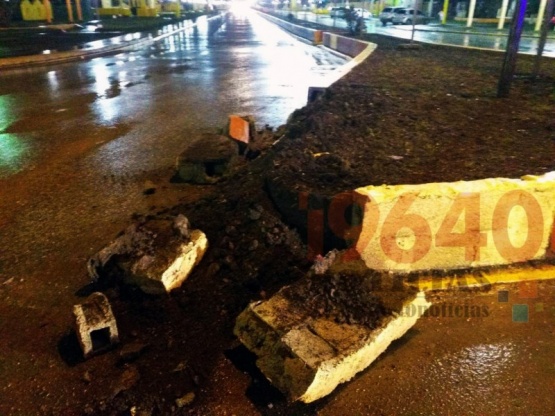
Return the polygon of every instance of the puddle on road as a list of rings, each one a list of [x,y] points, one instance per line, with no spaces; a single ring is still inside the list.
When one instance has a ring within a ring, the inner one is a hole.
[[[22,170],[27,164],[29,160],[28,154],[29,152],[29,146],[26,140],[22,137],[14,134],[4,133],[0,133],[0,178],[3,178],[18,172]]]
[[[5,132],[16,119],[12,109],[15,105],[16,99],[11,95],[0,95],[0,178],[6,177],[17,172],[22,170],[28,162],[29,144],[24,136]]]
[[[491,386],[498,383],[500,378],[502,378],[512,367],[515,356],[515,346],[510,343],[498,343],[494,344],[480,344],[465,348],[455,354],[446,356],[436,360],[432,366],[431,371],[439,379],[451,384],[470,385],[476,390],[486,393],[490,390]]]

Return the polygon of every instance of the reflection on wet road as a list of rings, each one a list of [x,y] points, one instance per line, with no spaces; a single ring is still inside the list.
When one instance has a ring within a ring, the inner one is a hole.
[[[74,293],[89,282],[85,261],[129,224],[133,213],[148,213],[185,201],[193,201],[211,188],[169,183],[176,157],[202,132],[216,132],[226,125],[228,114],[254,114],[258,127],[283,125],[291,112],[305,104],[308,86],[327,73],[344,64],[344,60],[318,48],[300,42],[255,15],[229,15],[221,26],[217,22],[200,19],[198,26],[131,52],[81,63],[6,72],[0,75],[0,272],[0,339],[12,341],[0,344],[0,380],[10,380],[10,385],[0,382],[0,414],[14,406],[19,414],[35,414],[40,405],[54,406],[61,397],[75,397],[75,392],[60,392],[56,379],[63,376],[65,366],[53,345],[70,324],[71,306],[79,301]],[[20,402],[22,390],[41,392],[27,403]],[[158,187],[154,195],[144,195],[143,190],[147,179]],[[32,363],[13,372],[5,363]],[[40,377],[30,377],[29,372],[40,372]],[[23,329],[17,325],[23,318],[26,323]],[[29,352],[31,340],[37,345]]]
[[[135,51],[88,62],[45,68],[4,72],[0,84],[0,239],[3,243],[0,255],[0,282],[17,274],[27,274],[46,254],[67,255],[63,250],[70,240],[76,240],[108,223],[124,224],[131,213],[148,208],[140,187],[151,173],[170,169],[177,155],[201,132],[216,131],[225,125],[229,114],[253,114],[259,127],[266,125],[276,127],[284,123],[291,112],[305,105],[308,86],[343,64],[344,60],[318,48],[300,42],[254,14],[228,15],[223,25],[200,18],[198,26]]]
[[[10,141],[4,138],[2,147],[11,149],[0,160],[0,177],[4,177],[33,164],[41,164],[41,158],[56,150],[58,144],[69,145],[93,135],[98,143],[115,138],[104,130],[129,129],[129,135],[121,137],[116,147],[132,153],[139,151],[138,134],[145,145],[156,136],[164,136],[164,130],[177,127],[191,129],[221,126],[230,112],[254,114],[259,124],[280,125],[294,109],[304,105],[308,87],[319,75],[342,64],[342,60],[319,49],[300,43],[263,20],[252,15],[248,18],[244,16],[231,16],[219,31],[216,24],[201,20],[199,27],[169,37],[145,50],[83,64],[54,68],[48,71],[23,71],[7,76],[0,89],[1,134],[10,134]],[[164,147],[180,146],[179,135],[165,138]],[[122,145],[122,141],[134,142],[133,146]],[[114,149],[104,149],[99,152],[109,154]],[[148,131],[150,138],[143,137]]]

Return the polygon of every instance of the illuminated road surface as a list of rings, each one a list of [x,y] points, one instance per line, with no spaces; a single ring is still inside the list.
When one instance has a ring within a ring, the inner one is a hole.
[[[55,378],[63,365],[54,346],[71,321],[71,306],[79,300],[73,293],[89,282],[85,266],[87,258],[101,248],[130,223],[133,212],[147,213],[152,206],[162,206],[180,198],[193,199],[199,191],[194,186],[169,184],[175,159],[200,132],[215,132],[226,125],[228,114],[253,114],[260,129],[266,124],[276,127],[284,123],[292,111],[305,105],[308,86],[345,62],[324,50],[300,42],[257,16],[231,15],[220,29],[201,19],[198,28],[172,37],[141,50],[87,62],[1,73],[0,80],[0,288],[3,300],[0,305],[0,381],[9,375],[12,384],[1,383],[0,414],[9,414],[9,406],[31,406],[19,414],[37,414],[32,402],[20,403],[13,395],[19,390],[48,391],[49,397],[38,401],[52,405],[59,397]],[[20,362],[30,343],[39,343],[44,354],[24,358],[43,373],[38,381],[23,370],[9,373],[4,363]],[[159,188],[154,195],[147,196],[142,193],[146,179],[154,181]]]

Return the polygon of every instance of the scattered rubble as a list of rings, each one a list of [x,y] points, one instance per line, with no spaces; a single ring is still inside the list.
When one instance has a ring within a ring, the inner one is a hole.
[[[90,277],[103,286],[110,286],[120,283],[132,284],[137,286],[144,292],[148,294],[161,294],[169,292],[173,289],[179,287],[202,258],[208,246],[208,242],[204,233],[199,230],[191,230],[187,218],[182,215],[172,218],[152,218],[135,223],[128,227],[125,231],[106,247],[89,259],[88,268]]]
[[[130,389],[137,384],[141,377],[137,367],[133,365],[126,365],[123,371],[120,375],[112,384],[112,398],[116,396],[122,392],[126,391]]]
[[[146,195],[151,195],[155,193],[157,189],[157,185],[151,181],[150,180],[146,180],[143,187],[143,194]]]
[[[193,402],[195,398],[195,394],[192,392],[190,392],[175,400],[175,402],[178,408],[181,408],[189,405]]]
[[[228,138],[222,135],[206,133],[199,139],[195,141],[177,158],[176,165],[176,179],[185,182],[200,184],[209,184],[217,182],[228,170],[238,156],[239,152],[238,145]]]
[[[85,358],[89,358],[90,356],[104,351],[110,348],[119,342],[119,337],[116,322],[107,298],[103,293],[95,292],[88,297],[84,302],[73,307],[73,313],[75,317],[76,325],[76,333]]]
[[[135,360],[147,349],[148,349],[149,345],[141,342],[137,341],[130,343],[123,346],[119,353],[120,360],[123,362],[131,362]]]
[[[309,403],[331,393],[337,385],[349,380],[372,363],[389,345],[392,341],[402,336],[411,328],[430,305],[423,293],[397,284],[390,278],[370,272],[362,273],[334,272],[330,270],[327,274],[310,276],[282,289],[267,301],[251,303],[237,319],[234,332],[244,345],[258,356],[257,366],[273,384],[292,399]]]

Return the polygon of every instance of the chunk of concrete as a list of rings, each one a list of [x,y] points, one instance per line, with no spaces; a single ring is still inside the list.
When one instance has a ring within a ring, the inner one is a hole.
[[[368,291],[368,280],[346,275],[331,277],[327,275],[309,278],[281,290],[269,300],[251,304],[238,316],[234,331],[243,344],[257,355],[257,365],[264,375],[278,388],[292,399],[308,403],[328,395],[340,384],[349,380],[366,368],[396,339],[400,338],[411,328],[430,305],[423,293],[405,288],[399,289],[392,285],[374,285]],[[347,294],[352,293],[352,300]]]
[[[208,242],[205,234],[199,230],[190,230],[190,225],[185,216],[180,215],[174,218],[166,218],[154,219],[132,225],[121,235],[89,260],[88,266],[91,277],[107,286],[122,282],[128,284],[136,285],[144,292],[150,294],[161,294],[166,293],[180,286],[186,279],[202,258],[208,247]]]
[[[360,235],[355,248],[370,269],[406,272],[449,269],[461,269],[500,265],[544,259],[549,255],[550,241],[555,221],[555,171],[539,176],[526,175],[519,179],[497,178],[446,183],[433,183],[410,185],[393,185],[369,186],[356,189],[355,197],[364,213]]]
[[[316,86],[310,86],[308,90],[307,102],[310,103],[315,101],[324,95],[327,89],[326,87]]]
[[[176,164],[176,175],[177,179],[188,183],[205,184],[213,183],[220,179],[228,170],[234,159],[239,153],[239,146],[227,137],[215,134],[204,134],[201,138],[192,143],[177,159]]]
[[[116,322],[109,303],[105,295],[99,292],[95,292],[88,297],[86,301],[73,307],[73,313],[75,317],[76,329],[77,336],[85,358],[87,358],[110,348],[119,342],[119,337]]]
[[[158,253],[154,256],[146,255],[134,261],[126,271],[124,282],[136,285],[144,292],[148,294],[160,294],[167,293],[176,288],[180,287],[190,274],[194,268],[201,260],[208,247],[208,241],[206,236],[201,230],[192,230],[190,237],[190,241],[179,245],[173,255],[167,255],[170,253]]]

